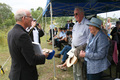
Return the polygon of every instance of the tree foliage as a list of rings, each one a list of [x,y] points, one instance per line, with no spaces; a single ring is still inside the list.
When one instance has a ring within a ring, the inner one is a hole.
[[[11,10],[13,9],[8,5],[4,3],[2,3],[4,4],[0,3],[0,28],[5,28],[9,27],[9,26],[14,24],[15,22],[14,15]]]

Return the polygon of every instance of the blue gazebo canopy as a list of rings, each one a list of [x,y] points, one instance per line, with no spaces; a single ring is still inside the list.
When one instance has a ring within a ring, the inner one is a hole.
[[[94,15],[100,13],[108,12],[113,11],[120,10],[120,0],[47,0],[47,4],[46,7],[50,2],[52,3],[52,7],[53,17],[68,16],[73,16],[74,10],[75,7],[78,6],[83,8],[85,12],[86,17],[87,16],[90,15]],[[46,13],[47,18],[48,17],[50,16],[50,8],[49,5],[43,13],[43,17]]]

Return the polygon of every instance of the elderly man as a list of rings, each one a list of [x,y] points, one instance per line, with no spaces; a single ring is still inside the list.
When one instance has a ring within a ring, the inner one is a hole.
[[[8,36],[8,43],[10,54],[12,59],[12,63],[10,72],[9,76],[10,80],[38,80],[38,75],[36,67],[36,65],[40,64],[44,64],[45,62],[45,58],[49,57],[47,53],[43,53],[43,55],[36,55],[33,49],[32,41],[31,41],[30,37],[26,31],[25,28],[26,30],[26,28],[31,26],[32,16],[30,12],[30,11],[23,9],[21,9],[17,11],[15,15],[16,25],[9,31]]]
[[[76,22],[74,26],[73,27],[72,34],[73,32],[72,37],[73,37],[72,40],[72,48],[76,48],[86,43],[87,43],[88,36],[90,32],[89,30],[89,26],[86,24],[89,22],[86,18],[85,20],[84,14],[84,10],[82,8],[76,7],[74,11],[74,16],[77,22],[77,24]],[[74,80],[83,80],[82,77],[81,71],[80,67],[81,69],[80,65],[79,60],[77,63],[73,65],[73,68]]]

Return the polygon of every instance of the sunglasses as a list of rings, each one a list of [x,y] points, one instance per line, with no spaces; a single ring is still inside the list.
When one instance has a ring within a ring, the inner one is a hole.
[[[74,16],[77,16],[78,14],[79,13],[75,13]]]
[[[33,18],[32,16],[24,16],[27,17],[34,19]]]

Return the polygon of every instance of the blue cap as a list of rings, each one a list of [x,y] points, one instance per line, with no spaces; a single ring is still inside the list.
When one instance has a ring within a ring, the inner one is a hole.
[[[53,57],[55,53],[54,49],[52,52],[50,52],[48,57],[47,58],[48,60],[53,58]]]

